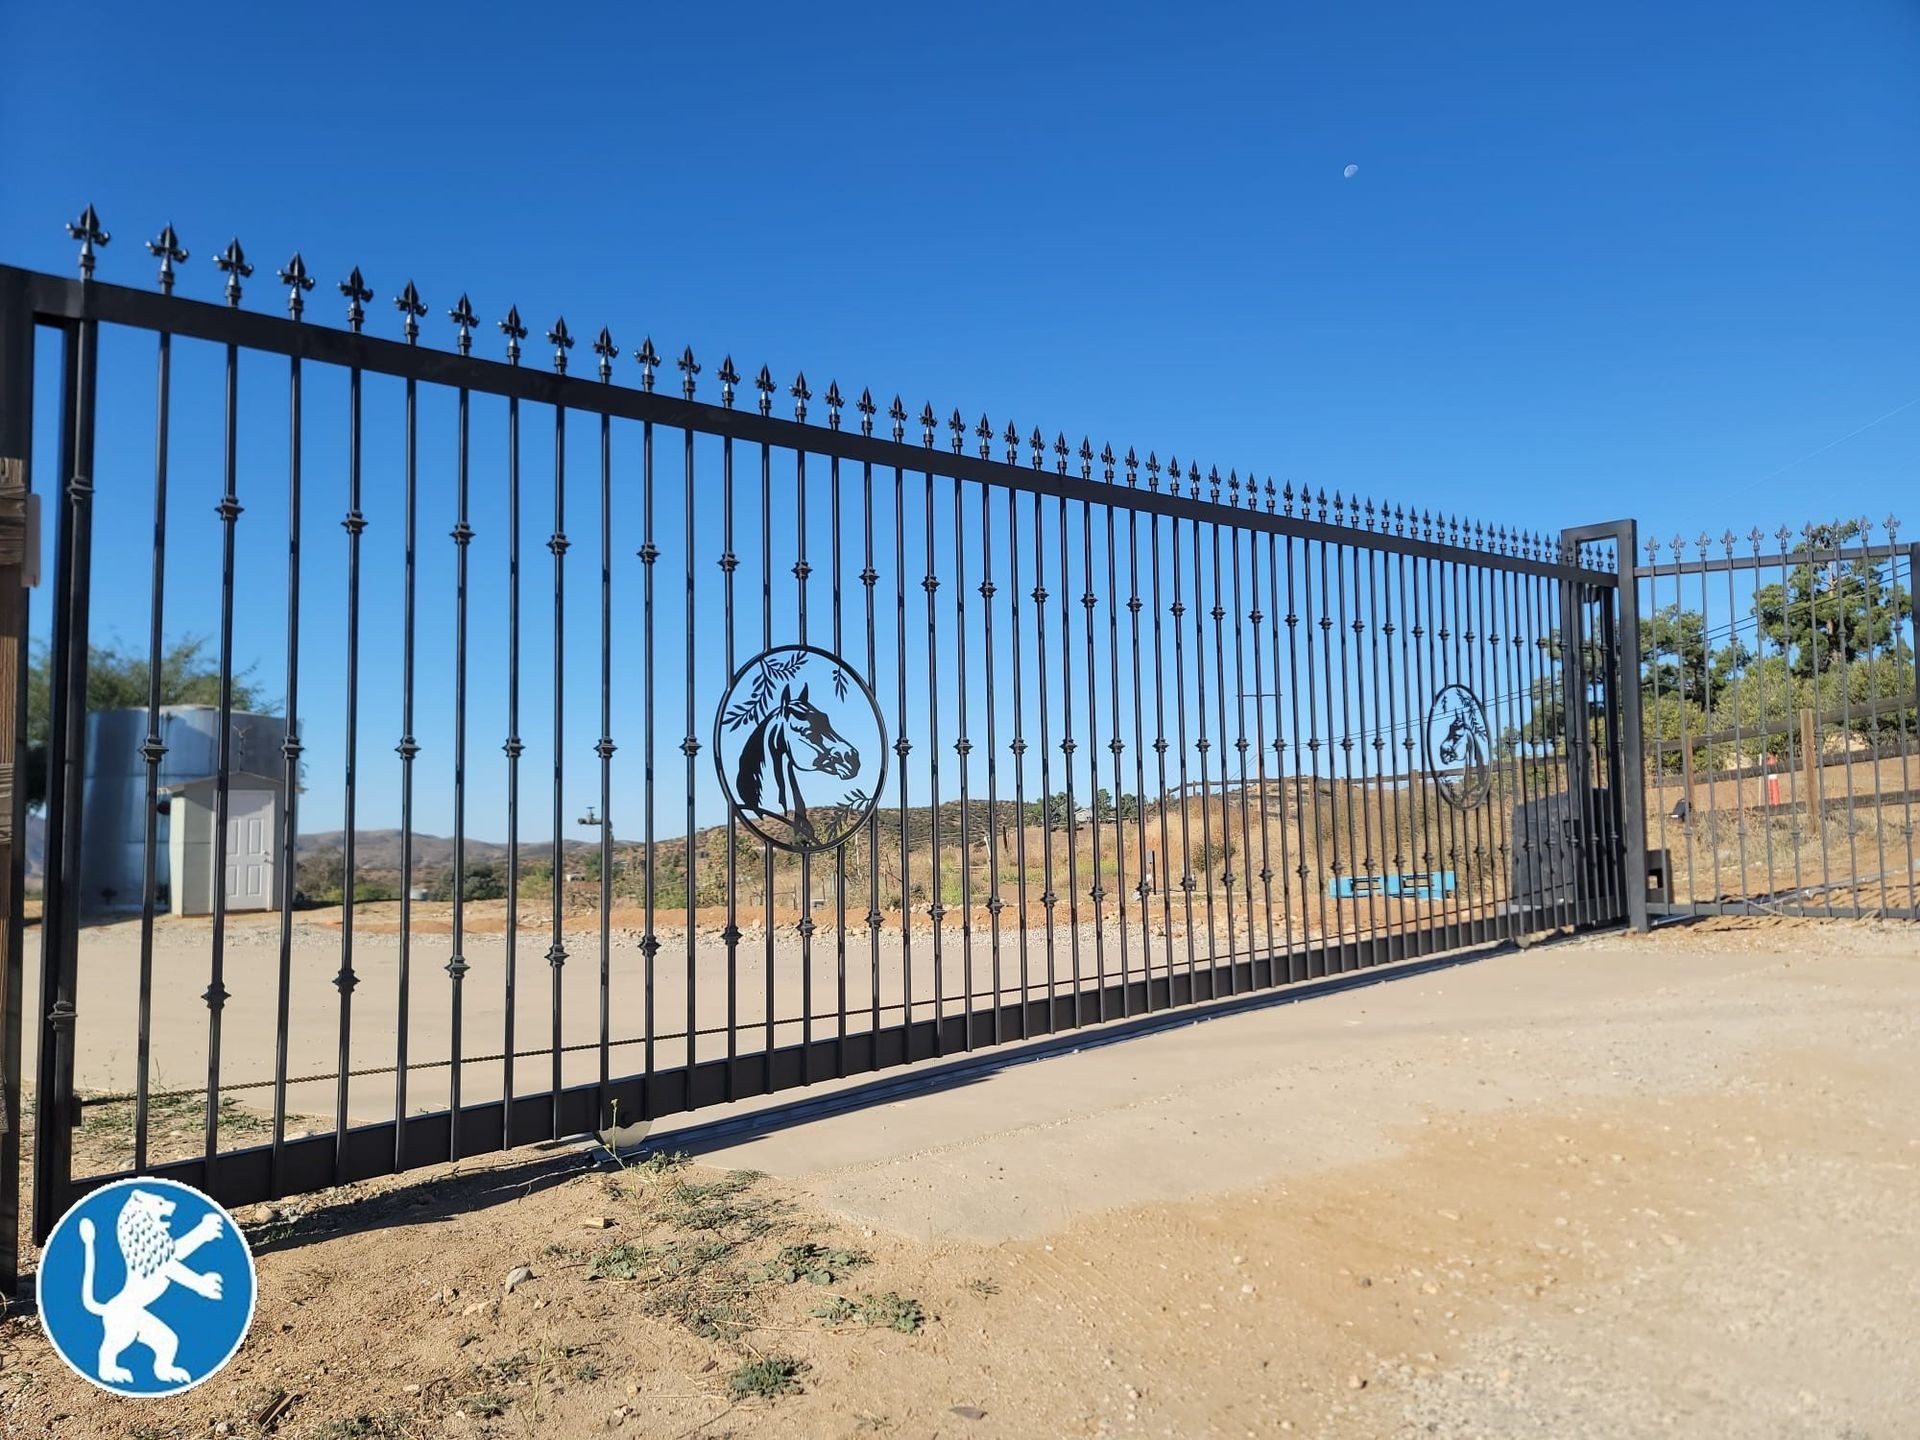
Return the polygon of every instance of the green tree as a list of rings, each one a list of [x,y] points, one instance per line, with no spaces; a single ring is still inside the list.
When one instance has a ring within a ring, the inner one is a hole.
[[[1854,733],[1881,742],[1894,733],[1916,733],[1916,711],[1911,705],[1872,711],[1874,703],[1894,699],[1912,699],[1915,695],[1914,653],[1898,639],[1885,653],[1858,659],[1842,670],[1827,667],[1807,688],[1811,693],[1806,702],[1831,719],[1830,724],[1843,724]]]
[[[503,868],[494,862],[481,861],[468,864],[465,875],[464,898],[469,901],[501,899],[507,894]],[[450,866],[438,873],[428,887],[428,898],[435,900],[451,900],[454,889],[454,871]]]
[[[89,646],[85,705],[89,711],[145,707],[150,702],[151,672],[146,655],[102,645]],[[48,744],[51,736],[52,656],[44,642],[34,647],[28,677],[27,754],[26,798],[29,807],[42,808],[46,801]],[[217,663],[205,657],[206,638],[190,636],[177,640],[161,654],[160,703],[164,705],[218,705],[220,686]],[[234,673],[231,684],[232,707],[236,711],[259,710],[265,703],[251,667]]]
[[[1795,676],[1809,678],[1895,648],[1913,607],[1908,592],[1882,573],[1879,560],[1866,559],[1806,561],[1794,566],[1785,580],[1763,587],[1755,594],[1754,607],[1761,633],[1788,655]],[[1857,520],[1809,528],[1793,553],[1827,550],[1857,542],[1864,528]]]
[[[1683,609],[1677,601],[1655,611],[1640,622],[1640,650],[1644,685],[1648,694],[1675,695],[1702,706],[1727,685],[1751,662],[1751,655],[1737,637],[1718,650],[1709,649],[1705,617],[1701,612]]]

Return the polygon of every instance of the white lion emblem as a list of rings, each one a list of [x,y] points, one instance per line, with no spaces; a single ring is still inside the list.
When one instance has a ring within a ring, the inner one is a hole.
[[[180,1262],[221,1233],[224,1218],[216,1212],[205,1215],[188,1233],[175,1239],[166,1222],[176,1207],[174,1201],[138,1188],[129,1194],[116,1223],[117,1240],[125,1263],[127,1277],[119,1293],[103,1303],[94,1298],[96,1228],[90,1219],[81,1218],[78,1227],[84,1250],[81,1300],[86,1310],[102,1319],[104,1331],[98,1354],[98,1375],[106,1383],[132,1383],[132,1373],[118,1362],[123,1351],[136,1342],[152,1351],[154,1377],[168,1383],[190,1383],[194,1377],[173,1363],[180,1342],[173,1330],[150,1313],[148,1307],[176,1281],[207,1299],[220,1300],[224,1282],[218,1273],[197,1273]]]

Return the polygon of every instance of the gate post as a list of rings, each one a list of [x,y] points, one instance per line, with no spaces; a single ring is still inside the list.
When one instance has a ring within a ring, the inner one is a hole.
[[[1617,697],[1618,729],[1609,731],[1611,771],[1620,778],[1614,802],[1622,830],[1621,883],[1628,925],[1643,934],[1650,928],[1647,887],[1646,801],[1637,577],[1634,570],[1638,544],[1636,520],[1626,519],[1562,530],[1562,541],[1576,557],[1579,543],[1612,540],[1616,555],[1616,596],[1611,633],[1602,637],[1609,693]]]
[[[25,573],[32,395],[33,325],[18,279],[0,278],[0,1303],[11,1301],[20,1286],[19,1223],[23,986],[23,899],[26,843],[24,742],[27,681]]]

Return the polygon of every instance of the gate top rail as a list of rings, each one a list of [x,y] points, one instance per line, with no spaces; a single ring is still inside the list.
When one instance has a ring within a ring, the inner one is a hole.
[[[1634,565],[1633,576],[1638,579],[1874,560],[1892,560],[1906,557],[1910,546],[1899,542],[1900,518],[1891,514],[1877,524],[1889,536],[1885,543],[1872,543],[1866,538],[1850,543],[1815,545],[1815,541],[1835,528],[1808,524],[1796,532],[1784,526],[1768,536],[1756,528],[1744,536],[1736,536],[1729,530],[1717,539],[1704,533],[1691,541],[1677,534],[1667,541],[1652,537],[1642,544],[1649,563]],[[1863,516],[1851,521],[1860,537],[1870,537],[1876,523]],[[1761,541],[1771,538],[1779,544],[1777,550],[1761,551]],[[1797,532],[1802,538],[1802,548],[1788,549],[1788,543]],[[1657,559],[1663,548],[1670,550],[1674,558],[1663,563]],[[1750,548],[1744,553],[1734,553],[1734,546],[1744,539]],[[1722,554],[1709,557],[1709,547],[1720,546]],[[1696,559],[1686,559],[1687,548],[1695,549]]]
[[[347,299],[350,330],[336,330],[288,317],[240,310],[239,272],[229,268],[225,305],[178,296],[165,272],[160,293],[0,265],[0,312],[21,305],[44,323],[102,322],[624,419],[1021,490],[1071,500],[1241,527],[1248,530],[1611,586],[1618,585],[1617,557],[1568,544],[1562,537],[1335,495],[1239,476],[1156,456],[1070,445],[1062,432],[1049,444],[1037,426],[1024,441],[1012,420],[997,431],[986,415],[970,426],[957,408],[942,421],[929,402],[915,419],[896,395],[885,411],[893,437],[874,434],[879,405],[867,390],[853,404],[860,416],[858,433],[842,427],[843,398],[836,382],[826,391],[829,425],[807,424],[807,402],[814,397],[802,372],[788,389],[795,402],[792,420],[771,414],[776,384],[765,365],[748,383],[758,392],[757,411],[734,408],[735,387],[742,382],[729,355],[721,366],[722,404],[693,399],[699,367],[689,346],[675,364],[683,376],[680,398],[653,389],[661,359],[650,339],[637,350],[643,389],[611,383],[613,346],[609,332],[601,331],[597,377],[567,374],[567,352],[574,344],[563,317],[546,336],[555,348],[553,372],[519,366],[520,340],[527,336],[516,307],[499,326],[507,338],[507,362],[474,357],[467,348],[476,318],[466,298],[450,313],[464,341],[458,353],[426,349],[414,340],[421,301],[410,283],[398,302],[410,338],[403,342],[367,335],[360,329],[370,292],[358,270],[338,288]],[[290,313],[305,309],[300,286],[289,297]],[[923,432],[918,446],[904,438],[914,425]],[[979,442],[977,455],[962,450],[969,434]],[[941,429],[950,433],[946,449],[934,442]],[[992,458],[996,442],[1007,458]]]

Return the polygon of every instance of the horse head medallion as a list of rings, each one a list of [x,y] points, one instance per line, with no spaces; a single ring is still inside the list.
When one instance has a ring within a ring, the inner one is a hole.
[[[1428,714],[1426,729],[1428,764],[1444,800],[1461,810],[1473,809],[1486,799],[1491,789],[1491,753],[1490,732],[1484,708],[1474,692],[1460,684],[1447,684],[1437,693]]]
[[[731,681],[717,717],[715,754],[721,782],[738,819],[752,832],[778,848],[805,854],[833,849],[870,817],[886,775],[884,721],[868,687],[842,659],[816,647],[793,645],[766,651],[744,665]]]

